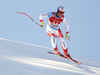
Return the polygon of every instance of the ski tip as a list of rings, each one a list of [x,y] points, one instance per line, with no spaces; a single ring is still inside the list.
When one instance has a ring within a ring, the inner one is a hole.
[[[16,12],[17,14],[17,11]]]

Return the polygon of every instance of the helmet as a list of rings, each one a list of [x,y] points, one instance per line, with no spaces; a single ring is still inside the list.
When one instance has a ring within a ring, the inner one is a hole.
[[[65,11],[63,6],[59,6],[57,9],[57,13],[59,11],[64,12],[65,12]]]

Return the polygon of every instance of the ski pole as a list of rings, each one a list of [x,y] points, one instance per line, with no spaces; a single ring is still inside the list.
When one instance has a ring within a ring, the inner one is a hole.
[[[39,26],[41,25],[39,24],[32,19],[28,14],[21,12],[16,11],[16,13],[23,14],[29,17],[33,22]]]
[[[70,37],[68,37],[69,42],[71,42]]]

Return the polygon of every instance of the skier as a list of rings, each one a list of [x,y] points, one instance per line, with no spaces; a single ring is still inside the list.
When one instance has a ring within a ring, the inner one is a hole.
[[[41,27],[44,28],[45,28],[45,24],[44,23],[43,18],[47,18],[48,16],[49,20],[49,21],[47,25],[46,30],[47,34],[51,37],[51,43],[54,50],[55,54],[60,55],[60,53],[57,47],[56,38],[58,38],[61,42],[61,44],[65,57],[69,58],[70,56],[69,52],[68,54],[68,49],[64,40],[64,37],[59,27],[59,24],[62,22],[64,22],[66,33],[65,37],[67,38],[65,39],[69,39],[69,33],[68,35],[69,31],[69,27],[66,21],[66,17],[65,19],[64,14],[65,11],[63,6],[59,6],[57,9],[57,12],[50,12],[47,14],[40,15],[39,18],[41,23]]]

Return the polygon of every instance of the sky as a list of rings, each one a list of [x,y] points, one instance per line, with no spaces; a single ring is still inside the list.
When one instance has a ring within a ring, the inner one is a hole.
[[[62,0],[41,0],[5,0],[1,0],[0,3],[0,38],[3,38],[12,40],[17,41],[34,44],[46,47],[52,48],[51,44],[51,40],[49,36],[47,35],[46,30],[47,29],[42,29],[33,22],[26,16],[25,15],[17,14],[16,11],[27,13],[29,15],[37,22],[40,23],[39,19],[39,15],[43,14],[47,14],[49,12],[56,12],[58,6],[63,6],[65,10],[65,14],[64,14],[67,19],[67,20],[69,27],[69,34],[71,42],[71,43],[67,40],[65,38],[66,43],[68,47],[68,51],[70,54],[71,55],[75,55],[79,57],[88,58],[92,60],[95,60],[100,61],[100,29],[99,31],[100,25],[100,21],[99,23],[100,17],[100,0]],[[57,38],[57,42],[58,48],[61,52],[63,52],[60,41]],[[62,31],[64,36],[65,36],[65,28],[63,23],[61,23],[60,27]],[[48,23],[48,18],[46,18],[44,20],[46,26]]]

